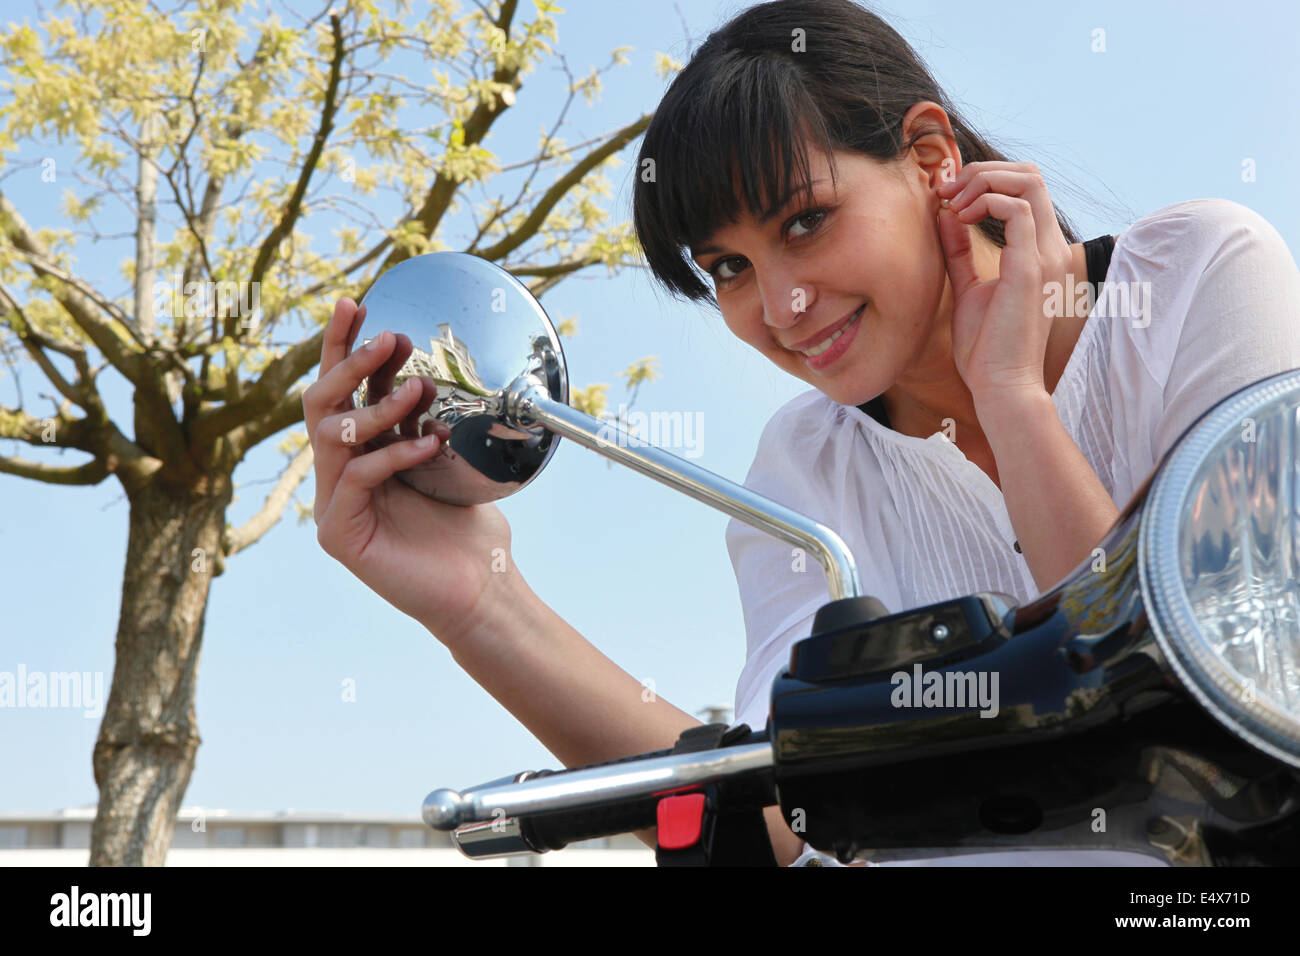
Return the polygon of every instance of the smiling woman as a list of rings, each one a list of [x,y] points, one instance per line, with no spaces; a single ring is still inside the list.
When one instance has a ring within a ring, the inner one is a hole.
[[[850,0],[784,0],[748,8],[707,38],[670,85],[644,136],[634,190],[633,222],[653,276],[673,295],[715,306],[734,335],[813,388],[777,410],[762,435],[745,485],[838,531],[854,551],[864,588],[894,613],[981,591],[998,591],[1024,603],[1088,560],[1120,510],[1188,423],[1234,389],[1300,366],[1300,272],[1277,231],[1257,213],[1224,199],[1197,199],[1165,206],[1118,232],[1083,242],[1052,202],[1036,165],[1008,160],[965,122],[908,44],[880,18]],[[824,580],[784,544],[734,520],[725,533],[745,615],[748,651],[736,692],[736,721],[764,726],[771,683],[829,595]],[[985,863],[1144,864],[1134,853],[986,854]],[[1065,307],[1061,289],[1086,289],[1082,308]],[[798,862],[836,863],[805,846]],[[774,842],[794,836],[769,815]],[[1103,282],[1109,291],[1137,289],[1137,296],[1096,295]]]
[[[909,45],[888,24],[849,0],[796,0],[753,7],[707,38],[666,93],[642,142],[633,210],[634,224],[652,273],[674,295],[716,306],[730,330],[780,367],[848,406],[874,402],[873,413],[901,434],[927,436],[950,417],[957,426],[956,443],[974,457],[990,457],[968,385],[953,361],[951,303],[942,235],[935,227],[941,185],[982,164],[1013,164],[963,119]],[[995,276],[1007,233],[1004,219],[975,203],[962,210],[975,273]],[[1047,204],[1058,241],[1049,252],[1060,273],[1082,274],[1083,248],[1068,218]],[[1063,368],[1083,322],[1055,323],[1041,368],[1050,379]]]

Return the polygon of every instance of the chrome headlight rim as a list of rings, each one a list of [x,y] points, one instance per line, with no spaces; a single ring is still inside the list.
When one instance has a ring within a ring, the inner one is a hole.
[[[1261,751],[1293,767],[1300,768],[1300,715],[1276,706],[1269,698],[1256,694],[1250,704],[1242,701],[1242,680],[1207,643],[1189,602],[1177,558],[1183,508],[1201,469],[1215,448],[1258,410],[1294,392],[1300,405],[1300,368],[1263,379],[1227,396],[1186,429],[1153,481],[1140,522],[1138,560],[1140,589],[1150,627],[1164,658],[1193,698],[1226,728]]]

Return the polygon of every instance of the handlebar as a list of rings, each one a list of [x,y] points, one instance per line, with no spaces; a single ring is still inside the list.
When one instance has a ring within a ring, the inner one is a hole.
[[[465,855],[476,858],[560,849],[572,842],[653,827],[657,824],[656,809],[661,797],[714,784],[727,788],[729,808],[762,807],[776,803],[772,771],[773,753],[765,732],[752,732],[729,745],[702,751],[677,753],[671,748],[558,771],[529,771],[462,791],[439,789],[428,794],[422,808],[422,820],[433,829],[453,832],[453,840]]]

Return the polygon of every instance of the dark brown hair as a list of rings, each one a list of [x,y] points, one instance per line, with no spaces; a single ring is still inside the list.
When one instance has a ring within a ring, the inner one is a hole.
[[[855,152],[885,163],[898,160],[923,135],[945,132],[937,126],[919,131],[905,143],[901,140],[903,116],[917,102],[932,101],[945,109],[963,163],[1009,160],[961,117],[911,46],[881,18],[852,0],[779,0],[750,7],[709,35],[670,84],[645,133],[637,161],[633,198],[633,225],[653,276],[675,296],[717,305],[711,285],[692,261],[689,249],[738,216],[737,181],[750,215],[770,218],[793,194],[796,181],[811,200],[805,138],[822,147],[834,172],[833,151]],[[987,216],[977,228],[1000,248],[1005,246],[1004,224]],[[1058,209],[1057,220],[1068,243],[1080,242],[1069,220]]]

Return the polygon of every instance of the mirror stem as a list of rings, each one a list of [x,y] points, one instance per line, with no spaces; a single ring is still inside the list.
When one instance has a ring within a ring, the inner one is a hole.
[[[601,421],[551,399],[546,389],[530,374],[523,375],[505,391],[505,413],[517,428],[537,425],[663,483],[737,519],[809,552],[825,570],[831,600],[862,595],[857,567],[849,548],[836,532],[810,518],[632,436],[614,424]]]

